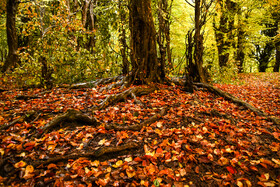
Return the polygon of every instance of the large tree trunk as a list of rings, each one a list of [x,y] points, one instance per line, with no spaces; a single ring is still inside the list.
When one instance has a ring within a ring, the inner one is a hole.
[[[17,0],[7,0],[6,10],[7,10],[6,26],[7,36],[8,50],[9,48],[8,56],[2,68],[2,72],[4,72],[10,67],[12,67],[16,65],[18,61],[18,57],[17,53],[18,45],[17,35],[16,28],[16,16],[18,5],[18,4]]]
[[[164,78],[160,76],[161,65],[157,61],[156,38],[156,33],[152,14],[151,7],[151,0],[130,0],[129,8],[130,10],[130,24],[131,40],[130,38],[131,46],[131,55],[132,73],[132,77],[130,82],[138,84],[143,84],[151,82],[162,82]]]

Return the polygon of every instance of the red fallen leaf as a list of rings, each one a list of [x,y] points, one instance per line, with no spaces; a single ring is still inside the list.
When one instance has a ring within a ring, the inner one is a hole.
[[[29,151],[33,149],[35,145],[35,142],[33,141],[29,142],[28,142],[24,144],[25,150]]]
[[[261,165],[265,168],[267,169],[267,165],[264,163],[258,163]]]
[[[158,174],[160,176],[164,175],[168,175],[169,174],[169,170],[167,169],[163,169],[165,170],[161,170]]]
[[[231,166],[227,166],[226,168],[231,174],[235,174],[236,172],[236,170]]]
[[[196,166],[195,171],[197,173],[199,173],[199,166]]]
[[[280,133],[274,132],[272,134],[275,138],[279,140]]]
[[[177,115],[183,115],[183,113],[180,109],[177,113]]]
[[[163,152],[162,148],[158,148],[156,151],[157,154],[162,154]]]
[[[143,160],[139,157],[135,157],[137,158],[134,158],[134,161],[139,162]]]
[[[261,162],[269,165],[274,166],[273,162],[269,160],[261,158],[260,160]]]
[[[142,166],[147,166],[148,165],[146,160],[143,160],[142,162]]]
[[[250,169],[254,171],[258,171],[258,169],[254,166],[250,166]]]
[[[106,186],[109,181],[109,179],[100,179],[97,181],[97,185],[98,184],[102,186]]]
[[[50,164],[46,167],[50,170],[51,169],[57,169],[57,168],[56,164],[50,163],[52,164]]]

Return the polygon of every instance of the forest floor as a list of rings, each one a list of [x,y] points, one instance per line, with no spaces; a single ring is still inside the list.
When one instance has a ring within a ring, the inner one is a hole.
[[[101,90],[102,87],[73,89],[65,88],[53,88],[52,90],[34,89],[23,90],[12,87],[13,82],[7,84],[7,80],[1,80],[0,107],[0,186],[71,186],[173,186],[177,187],[186,186],[280,186],[280,127],[247,109],[230,102],[203,89],[198,89],[192,94],[182,91],[180,86],[174,86],[158,85],[158,89],[149,94],[138,97],[128,97],[122,102],[117,103],[104,109],[94,110],[107,96],[119,93],[120,89]],[[241,74],[234,84],[215,84],[214,86],[232,94],[258,108],[270,115],[280,118],[280,73],[257,73],[255,74]],[[58,127],[38,136],[46,124],[50,124],[57,116],[61,116],[71,108],[79,111],[97,122],[96,126],[84,124],[77,126],[70,121],[70,125]],[[157,115],[156,120],[143,126],[140,130],[106,129],[106,124],[113,124],[119,127],[140,124],[152,118]],[[159,114],[165,108],[165,114]],[[135,103],[135,99],[141,102]]]

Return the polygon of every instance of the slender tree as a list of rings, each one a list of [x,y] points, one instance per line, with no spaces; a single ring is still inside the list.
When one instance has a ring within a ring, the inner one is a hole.
[[[191,2],[186,1],[190,6],[194,7],[195,11],[195,27],[193,30],[189,31],[186,38],[187,38],[186,51],[187,57],[186,55],[187,64],[186,71],[187,69],[186,75],[187,81],[186,79],[185,87],[187,91],[192,92],[192,82],[199,82],[206,83],[208,82],[207,75],[207,69],[203,68],[203,55],[204,51],[203,40],[202,28],[205,24],[207,20],[207,18],[209,14],[209,10],[211,6],[214,1],[212,0],[207,2],[206,0],[195,0],[194,4],[189,3]]]
[[[129,73],[129,63],[127,55],[128,48],[126,40],[126,25],[127,17],[125,11],[125,6],[123,6],[124,2],[125,4],[126,2],[127,1],[119,0],[118,4],[119,14],[120,23],[119,28],[119,37],[120,49],[122,60],[122,72],[125,76],[126,75]]]
[[[171,25],[170,17],[173,0],[171,0],[170,5],[169,4],[168,0],[158,0],[158,24],[157,41],[158,43],[160,56],[159,57],[159,63],[160,61],[162,67],[172,66],[171,63],[171,56],[170,37],[170,23]],[[163,77],[165,76],[166,72],[166,68],[162,68],[162,72],[161,73]],[[167,60],[167,64],[166,62]]]
[[[17,53],[18,45],[18,39],[16,29],[16,17],[18,6],[18,1],[16,0],[7,0],[6,9],[7,14],[6,19],[6,27],[7,37],[8,49],[9,49],[7,58],[2,68],[2,72],[4,72],[9,68],[15,66],[18,62],[18,57]]]

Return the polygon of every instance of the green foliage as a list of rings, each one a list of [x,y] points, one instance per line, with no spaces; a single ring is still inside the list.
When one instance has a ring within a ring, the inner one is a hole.
[[[0,16],[0,66],[2,66],[4,61],[6,58],[8,50],[7,42],[7,38],[6,34],[5,23],[6,19],[3,15],[3,17]]]
[[[71,13],[67,8],[65,1],[38,1],[37,3],[31,2],[25,4],[20,7],[20,12],[19,16],[22,20],[19,25],[19,34],[28,45],[21,48],[20,54],[21,66],[16,68],[14,72],[19,78],[19,84],[37,85],[43,82],[42,71],[42,62],[39,60],[44,57],[47,63],[48,71],[52,72],[51,78],[54,83],[72,83],[109,76],[120,73],[120,65],[115,63],[117,56],[112,52],[112,48],[108,45],[114,45],[112,38],[112,31],[116,25],[111,26],[109,23],[116,23],[115,7],[107,7],[109,11],[104,12],[104,6],[94,8],[95,14],[98,15],[98,29],[91,31],[85,29],[82,25],[80,15]],[[96,42],[94,52],[87,49],[85,45],[88,41],[89,36],[93,36]]]

